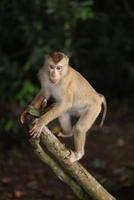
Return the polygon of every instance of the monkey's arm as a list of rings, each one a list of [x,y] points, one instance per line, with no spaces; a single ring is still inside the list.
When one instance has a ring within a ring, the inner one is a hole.
[[[71,105],[69,102],[65,102],[63,103],[54,103],[49,111],[47,112],[38,119],[37,118],[34,122],[33,121],[34,125],[29,132],[30,132],[30,135],[34,137],[39,137],[45,125],[46,125],[58,117],[62,115],[62,113],[66,112],[68,109],[69,111],[69,109]]]
[[[51,108],[50,110],[40,117],[44,124],[45,125],[49,124],[50,122],[62,115],[62,113],[63,113],[70,109],[70,104],[68,103],[54,103]]]

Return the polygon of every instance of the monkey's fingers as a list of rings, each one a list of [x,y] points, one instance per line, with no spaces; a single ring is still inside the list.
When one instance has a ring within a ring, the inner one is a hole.
[[[41,133],[42,132],[37,132],[31,135],[33,138],[39,138],[39,137]]]
[[[40,125],[35,124],[29,131],[30,135],[31,136],[35,138],[35,137],[39,137],[43,129],[43,127],[38,126]]]
[[[30,133],[34,132],[32,133],[36,132],[41,129],[42,131],[42,127],[39,123],[39,119],[36,119],[32,122],[33,126],[29,131]]]
[[[35,124],[29,131],[30,135],[36,133],[39,129],[39,127]]]
[[[67,164],[71,164],[70,159],[71,155],[72,157],[73,152],[70,148],[69,151],[70,154],[66,157],[65,162]]]
[[[37,137],[35,136],[39,133],[39,129],[37,127],[35,128],[33,130],[33,128],[29,131],[30,135],[30,136]]]
[[[38,120],[39,119],[35,119],[32,123],[33,124],[37,124]]]
[[[30,135],[34,138],[39,138],[39,137],[41,134],[42,130],[40,129],[35,129]]]
[[[67,162],[68,164],[72,164],[77,161],[81,158],[81,155],[80,154],[75,152],[71,150],[70,149],[70,154],[67,159]]]

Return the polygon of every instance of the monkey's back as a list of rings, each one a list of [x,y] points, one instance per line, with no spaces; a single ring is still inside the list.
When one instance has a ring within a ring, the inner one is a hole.
[[[74,95],[73,100],[74,98],[74,104],[76,104],[80,105],[81,103],[84,104],[88,104],[92,103],[90,104],[97,102],[95,101],[100,101],[100,99],[97,92],[95,90],[90,84],[81,74],[71,67],[70,66],[71,76],[72,86],[74,90]]]

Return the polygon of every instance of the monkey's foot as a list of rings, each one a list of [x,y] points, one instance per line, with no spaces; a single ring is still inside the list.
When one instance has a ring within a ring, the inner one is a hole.
[[[71,153],[68,158],[67,161],[67,163],[73,164],[75,162],[79,160],[83,157],[84,153],[83,155],[80,151],[79,153],[71,151]]]
[[[68,137],[72,137],[72,134],[64,134],[61,132],[60,131],[57,135],[58,137],[62,137],[67,138]]]

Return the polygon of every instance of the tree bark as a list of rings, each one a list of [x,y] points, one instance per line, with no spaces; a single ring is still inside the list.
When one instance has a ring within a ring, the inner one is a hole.
[[[45,126],[40,138],[41,143],[45,145],[45,146],[48,150],[50,152],[54,155],[65,170],[70,176],[74,178],[77,183],[85,190],[87,194],[95,200],[116,200],[112,195],[108,193],[108,191],[104,189],[104,188],[88,171],[78,162],[72,163],[74,164],[69,164],[67,163],[67,159],[70,154],[70,151],[66,148],[64,144],[62,144],[56,136]],[[32,107],[33,110],[29,110],[30,115],[34,110],[35,113],[35,111]],[[37,149],[41,147],[39,145]],[[54,166],[56,164],[55,162]]]
[[[94,200],[115,200],[115,198],[105,190],[95,178],[78,162],[76,162],[72,164],[68,164],[66,161],[70,153],[70,151],[58,140],[56,136],[52,134],[50,130],[46,127],[45,127],[41,136],[41,140],[43,143],[47,148],[57,159],[66,170],[82,187]]]
[[[72,189],[74,193],[78,198],[78,199],[83,200],[89,200],[88,195],[81,187],[82,186],[78,185],[76,181],[71,178],[68,174],[66,174],[59,164],[58,164],[44,151],[39,143],[39,141],[35,139],[31,139],[29,140],[33,147],[36,154],[39,158],[41,160],[51,168],[52,170],[61,181],[65,183]]]

